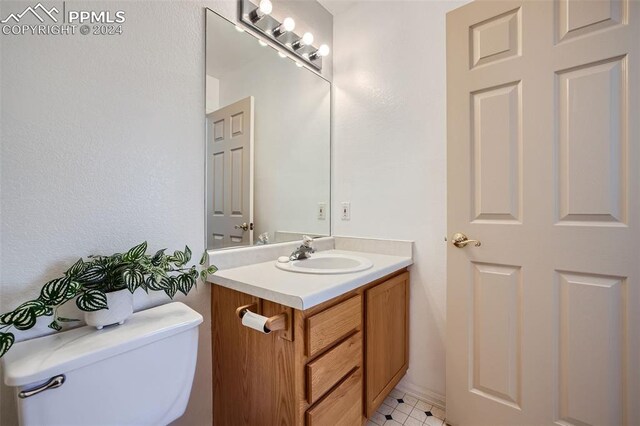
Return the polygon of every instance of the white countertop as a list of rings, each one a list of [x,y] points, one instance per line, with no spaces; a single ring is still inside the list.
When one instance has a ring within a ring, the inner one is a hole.
[[[301,310],[305,310],[346,293],[355,289],[406,267],[413,263],[411,256],[401,256],[357,251],[333,250],[321,250],[322,253],[348,254],[367,258],[373,263],[372,267],[361,272],[327,275],[305,274],[281,270],[274,266],[277,258],[264,262],[258,263],[221,270],[210,276],[209,281],[222,286]]]

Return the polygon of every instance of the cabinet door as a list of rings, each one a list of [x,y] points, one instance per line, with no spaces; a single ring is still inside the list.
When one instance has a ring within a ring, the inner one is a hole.
[[[241,306],[254,303],[260,306],[260,315],[271,316],[285,311],[289,308],[230,289],[213,284],[212,289],[212,350],[213,372],[213,424],[217,426],[298,425],[299,407],[299,395],[304,393],[296,384],[295,351],[294,342],[287,340],[282,331],[264,334],[243,326],[235,310]]]
[[[409,274],[405,272],[367,290],[365,302],[366,330],[366,416],[370,417],[388,394],[405,374],[408,366],[408,330]]]

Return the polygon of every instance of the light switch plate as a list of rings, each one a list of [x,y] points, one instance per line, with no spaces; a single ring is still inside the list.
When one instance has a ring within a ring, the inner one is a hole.
[[[350,219],[350,202],[342,202],[341,205],[341,219],[345,221],[351,220]]]
[[[319,204],[318,202],[318,207],[317,216],[318,220],[325,220],[326,218],[326,203],[320,202]]]

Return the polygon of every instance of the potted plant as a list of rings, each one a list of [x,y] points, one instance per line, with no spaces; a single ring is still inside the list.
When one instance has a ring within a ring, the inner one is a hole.
[[[0,358],[8,351],[15,341],[15,335],[9,331],[13,328],[20,331],[27,330],[35,326],[38,316],[53,316],[49,327],[57,331],[62,329],[61,323],[80,320],[62,317],[57,314],[58,308],[69,301],[75,299],[76,306],[85,313],[85,322],[100,329],[106,325],[124,322],[132,313],[132,295],[139,287],[146,291],[164,291],[172,300],[177,292],[187,295],[195,285],[198,277],[205,283],[208,275],[217,272],[216,266],[208,266],[208,254],[204,252],[200,261],[201,271],[199,272],[195,265],[187,266],[190,261],[192,253],[188,246],[184,251],[175,250],[172,254],[165,254],[166,248],[151,255],[147,253],[146,241],[123,253],[118,253],[108,256],[97,255],[89,256],[86,260],[80,259],[67,270],[63,276],[45,283],[37,299],[25,302],[12,311],[0,315]]]

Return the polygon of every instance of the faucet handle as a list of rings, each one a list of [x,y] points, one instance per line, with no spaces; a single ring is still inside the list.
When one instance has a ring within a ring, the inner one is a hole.
[[[303,235],[303,245],[307,247],[311,247],[311,246],[313,242],[313,238],[306,235]]]

